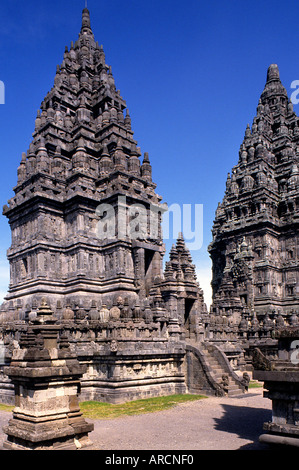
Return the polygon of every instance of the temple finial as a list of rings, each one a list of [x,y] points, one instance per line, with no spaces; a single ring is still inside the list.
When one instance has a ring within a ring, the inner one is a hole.
[[[85,8],[83,9],[82,16],[82,27],[81,31],[85,30],[87,29],[91,31],[90,13],[87,7],[87,0],[85,2]]]
[[[278,80],[280,79],[279,70],[277,64],[271,64],[268,69],[267,74],[267,82],[271,81],[272,80]]]

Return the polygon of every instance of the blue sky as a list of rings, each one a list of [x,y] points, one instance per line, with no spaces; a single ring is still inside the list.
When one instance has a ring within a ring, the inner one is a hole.
[[[206,248],[211,241],[211,230],[217,203],[223,199],[227,174],[236,163],[247,123],[252,124],[259,98],[265,84],[267,68],[272,63],[278,64],[282,81],[290,96],[292,80],[299,80],[298,22],[299,1],[255,0],[249,1],[153,0],[88,0],[92,26],[96,39],[103,44],[107,62],[112,68],[116,83],[129,108],[136,139],[143,152],[149,152],[158,192],[168,204],[203,204],[203,247],[191,252],[197,269],[199,281],[205,292],[206,302],[210,302],[210,277],[211,265]],[[30,143],[37,111],[43,98],[53,85],[57,63],[61,65],[65,46],[76,40],[81,26],[81,13],[85,4],[84,0],[29,0],[25,2],[20,0],[2,1],[0,20],[0,79],[5,85],[5,104],[0,106],[0,201],[2,207],[13,194],[18,167],[22,152],[26,152]],[[10,230],[6,218],[0,215],[0,299],[5,293],[10,279],[6,253],[10,243]],[[169,240],[165,243],[168,251],[173,241]],[[293,109],[298,113],[298,104]]]

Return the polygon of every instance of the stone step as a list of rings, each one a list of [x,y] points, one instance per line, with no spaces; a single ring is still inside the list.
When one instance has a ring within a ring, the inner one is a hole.
[[[210,372],[214,379],[217,383],[221,384],[223,375],[228,375],[228,390],[227,395],[232,396],[241,395],[242,391],[231,376],[227,372],[221,365],[218,361],[213,354],[213,349],[209,349],[209,346],[203,350]]]
[[[230,384],[229,386],[229,390],[236,390],[240,391],[240,389],[238,385],[236,384]]]
[[[216,368],[221,368],[222,369],[220,365],[217,363],[210,363],[209,361],[209,366],[213,369],[214,368],[218,369]]]
[[[241,389],[240,391],[239,387],[237,390],[230,390],[229,388],[228,392],[228,396],[230,397],[240,395],[243,393]]]
[[[213,368],[211,368],[211,371],[216,374],[222,374],[224,373],[223,369],[222,369],[219,367],[215,368],[217,367]]]

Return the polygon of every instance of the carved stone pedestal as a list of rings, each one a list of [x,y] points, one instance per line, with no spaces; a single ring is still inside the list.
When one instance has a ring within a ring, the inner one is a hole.
[[[93,425],[86,422],[80,411],[78,397],[80,389],[80,379],[84,371],[70,349],[69,344],[62,335],[59,346],[57,342],[58,330],[55,319],[44,302],[38,313],[35,324],[30,324],[20,343],[20,349],[15,349],[10,366],[5,371],[12,381],[15,388],[15,407],[13,411],[13,417],[4,429],[8,437],[4,445],[4,449],[15,450],[75,450],[92,444],[87,434],[93,430]]]
[[[265,390],[264,396],[272,401],[272,421],[264,423],[263,428],[266,432],[260,436],[259,440],[263,443],[285,445],[299,447],[299,356],[296,347],[299,343],[299,328],[288,328],[276,332],[275,335],[278,340],[278,347],[279,351],[277,360],[269,360],[258,350],[255,355],[253,364],[255,368],[253,374],[255,380],[263,381]]]

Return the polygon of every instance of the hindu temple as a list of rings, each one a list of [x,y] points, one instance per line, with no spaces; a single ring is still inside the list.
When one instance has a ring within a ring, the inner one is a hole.
[[[227,177],[225,194],[223,200],[218,206],[212,232],[213,240],[209,247],[209,251],[213,265],[213,277],[212,281],[213,295],[212,315],[216,318],[224,318],[227,323],[238,324],[237,336],[242,341],[250,339],[256,341],[269,336],[274,328],[298,324],[298,257],[297,253],[298,235],[299,172],[298,168],[299,154],[299,120],[285,89],[281,82],[277,64],[272,64],[268,69],[265,87],[258,102],[257,113],[253,120],[252,126],[247,125],[244,138],[239,150],[239,160]]]
[[[0,309],[1,337],[6,350],[5,363],[1,365],[0,385],[2,400],[11,401],[13,394],[12,384],[4,372],[4,366],[9,365],[14,349],[19,348],[28,325],[34,323],[41,309],[50,309],[60,326],[58,341],[63,337],[86,371],[82,379],[81,398],[116,402],[161,394],[186,393],[186,341],[197,342],[204,336],[204,318],[207,314],[202,291],[197,281],[190,254],[180,233],[163,270],[165,250],[161,232],[162,217],[167,207],[158,194],[152,178],[152,166],[147,152],[142,153],[134,136],[130,115],[125,102],[116,86],[111,66],[107,65],[103,47],[95,40],[91,25],[89,9],[85,8],[82,14],[82,24],[78,39],[65,48],[62,63],[57,68],[53,87],[45,96],[37,113],[32,141],[21,159],[14,195],[2,209],[11,227],[12,242],[8,252],[10,267],[9,291]]]
[[[26,345],[38,349],[40,338],[28,335],[44,311],[51,312],[57,334],[57,357],[67,348],[69,358],[76,358],[80,372],[80,398],[118,403],[139,398],[187,392],[230,396],[242,393],[248,387],[248,376],[238,374],[251,368],[251,350],[257,346],[275,358],[277,354],[277,342],[271,333],[275,328],[298,324],[297,312],[299,301],[297,289],[298,265],[297,253],[299,158],[299,120],[281,82],[277,65],[271,65],[252,126],[247,126],[239,154],[239,160],[227,178],[224,198],[217,208],[209,251],[213,265],[213,304],[209,313],[183,233],[179,233],[166,261],[161,225],[167,205],[157,191],[149,154],[141,151],[132,129],[132,120],[125,101],[117,88],[111,67],[107,64],[103,46],[96,41],[92,30],[89,10],[85,7],[78,39],[65,48],[62,62],[57,68],[52,89],[45,96],[38,111],[31,143],[22,155],[13,196],[2,209],[11,229],[12,241],[7,254],[10,266],[9,292],[0,308],[0,337],[6,351],[0,367],[0,384],[1,400],[10,403],[14,398],[13,384],[6,371],[14,377],[10,364],[26,353],[15,353]]]

